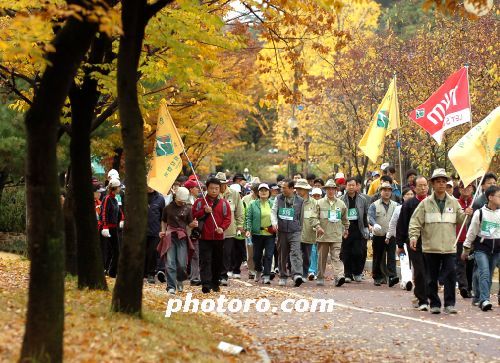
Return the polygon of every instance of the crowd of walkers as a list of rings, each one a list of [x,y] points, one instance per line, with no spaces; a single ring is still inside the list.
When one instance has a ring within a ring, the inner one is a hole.
[[[258,177],[252,177],[247,169],[228,180],[224,172],[211,175],[203,182],[195,175],[179,177],[168,195],[164,196],[148,187],[148,224],[144,273],[148,283],[166,282],[168,294],[182,293],[184,280],[201,287],[203,293],[217,292],[232,279],[248,278],[258,283],[269,284],[277,277],[279,286],[299,286],[306,282],[322,286],[326,284],[328,262],[332,265],[334,286],[339,287],[347,283],[362,283],[369,278],[365,274],[369,240],[372,248],[371,276],[374,285],[399,286],[414,293],[413,305],[416,309],[437,314],[442,311],[455,315],[456,288],[464,299],[472,298],[472,303],[484,311],[492,309],[490,294],[494,269],[500,266],[500,190],[495,173],[488,173],[481,179],[478,193],[475,183],[466,186],[458,180],[450,178],[444,169],[435,169],[429,179],[409,169],[404,185],[397,184],[395,167],[386,163],[381,166],[381,174],[377,171],[370,173],[366,182],[338,173],[326,181],[311,174],[304,177],[299,173],[289,180],[279,175],[275,183],[262,183]],[[124,222],[123,204],[125,196],[119,174],[111,169],[105,187],[95,183],[95,204],[101,238],[105,270],[110,277],[116,277],[121,233]],[[410,258],[413,281],[402,281],[397,267],[397,259]],[[242,266],[247,266],[248,276],[242,276]],[[440,286],[444,294],[444,305],[439,297]]]

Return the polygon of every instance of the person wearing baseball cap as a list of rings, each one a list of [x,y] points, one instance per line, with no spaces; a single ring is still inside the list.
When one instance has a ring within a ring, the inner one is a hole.
[[[370,186],[367,193],[370,197],[376,194],[382,181],[381,181],[379,172],[375,170],[372,174],[372,175],[374,179],[370,185]],[[391,165],[388,163],[383,163],[380,168],[382,171],[383,176],[388,174],[388,167]],[[377,179],[377,173],[379,177]]]
[[[392,185],[388,182],[384,182],[379,186],[380,198],[371,204],[368,210],[368,220],[373,232],[372,245],[373,253],[372,274],[375,286],[379,286],[388,282],[390,288],[399,282],[397,274],[395,257],[396,249],[395,241],[386,237],[388,230],[390,221],[398,204],[391,199],[392,191]]]
[[[455,301],[455,291],[456,277],[455,268],[456,248],[455,244],[456,238],[456,229],[465,219],[467,215],[472,215],[472,209],[468,208],[464,211],[457,200],[446,193],[446,184],[450,179],[444,168],[434,170],[431,179],[433,194],[421,201],[412,215],[409,226],[410,249],[416,250],[418,237],[422,239],[422,249],[426,263],[427,277],[427,292],[430,302],[430,310],[432,314],[439,314],[441,310],[441,301],[438,294],[438,280],[442,280],[444,284],[444,312],[450,314],[456,314]]]
[[[309,196],[309,193],[312,188],[306,179],[298,179],[295,184],[295,189],[298,195],[303,198],[303,218],[302,223],[301,246],[303,266],[303,276],[308,276],[309,280],[313,279],[315,275],[308,275],[310,266],[312,250],[313,246],[316,242],[317,230],[319,226],[319,211],[317,201]]]
[[[318,201],[320,226],[317,228],[318,238],[318,265],[319,271],[317,281],[317,285],[324,286],[324,281],[328,254],[330,253],[332,258],[334,274],[334,282],[335,286],[339,287],[343,285],[345,281],[343,264],[340,259],[340,254],[342,239],[348,237],[349,222],[347,218],[347,209],[345,203],[336,197],[337,190],[337,186],[333,179],[329,179],[324,186],[326,192],[326,196]]]

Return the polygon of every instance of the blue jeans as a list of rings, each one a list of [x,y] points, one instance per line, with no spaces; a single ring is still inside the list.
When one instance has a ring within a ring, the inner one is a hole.
[[[489,300],[493,273],[496,266],[500,257],[500,253],[496,253],[491,255],[479,250],[475,251],[474,255],[477,268],[476,273],[478,285],[475,290],[479,290],[479,298],[478,300],[480,304],[484,301]]]
[[[176,236],[172,235],[172,243],[166,254],[167,287],[167,289],[175,289],[177,285],[177,281],[183,281],[187,279],[187,259],[188,255],[187,246],[187,239],[178,239]]]
[[[317,247],[317,243],[313,244],[311,254],[310,260],[309,271],[307,272],[317,275],[318,256]]]
[[[253,259],[255,267],[255,271],[262,272],[264,276],[270,276],[273,254],[274,256],[275,236],[271,235],[252,235],[253,247]]]

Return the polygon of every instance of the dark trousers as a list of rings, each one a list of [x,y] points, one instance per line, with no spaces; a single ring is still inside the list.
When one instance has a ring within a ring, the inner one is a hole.
[[[270,276],[272,262],[274,251],[274,244],[275,236],[257,235],[252,235],[253,249],[253,258],[255,269],[255,271],[262,272],[264,276]]]
[[[342,259],[344,266],[344,271],[345,277],[353,278],[354,275],[362,275],[366,259],[365,251],[367,247],[367,241],[360,236],[350,236],[346,239],[343,239],[341,248],[342,254]]]
[[[154,276],[156,272],[157,263],[158,257],[158,253],[156,249],[160,239],[159,237],[147,236],[146,241],[146,249],[145,264],[144,275],[145,277],[150,276]]]
[[[427,290],[426,273],[426,265],[423,252],[422,251],[421,241],[419,241],[416,247],[416,251],[412,250],[411,248],[407,248],[410,260],[411,266],[413,270],[414,289],[413,291],[415,296],[418,300],[419,305],[428,304]]]
[[[103,265],[105,271],[108,271],[110,263],[110,254],[109,249],[110,243],[110,239],[102,236],[101,234],[101,230],[99,230],[101,249]]]
[[[223,267],[223,250],[224,240],[199,240],[200,268],[200,274],[202,285],[208,287],[216,287],[220,284],[219,280]]]
[[[441,301],[438,294],[438,280],[441,278],[444,285],[444,306],[455,306],[455,286],[456,282],[455,267],[455,253],[449,254],[424,253],[424,257],[426,262],[427,274],[427,292],[431,307],[441,307]]]
[[[233,274],[241,274],[241,266],[246,257],[246,251],[245,240],[235,239],[232,251],[231,262],[231,269],[229,270],[232,270]]]
[[[307,243],[301,243],[301,247],[303,264],[303,276],[308,276],[309,266],[310,268],[311,256],[313,244]]]
[[[456,277],[458,284],[460,290],[464,288],[468,290],[468,291],[472,291],[472,274],[474,266],[474,261],[472,260],[463,261],[461,258],[461,255],[463,251],[463,243],[457,243],[457,248],[455,264]]]
[[[107,269],[109,276],[115,278],[117,274],[118,265],[119,257],[119,247],[118,228],[110,228],[109,230],[111,237],[107,238],[108,251],[109,265]]]
[[[372,275],[374,280],[383,280],[389,277],[396,277],[397,275],[396,267],[395,256],[396,245],[393,239],[387,244],[385,242],[385,236],[373,236],[372,242],[373,254],[372,271]]]
[[[230,237],[232,238],[225,238],[223,242],[223,267],[221,273],[221,278],[228,279],[228,274],[227,276],[228,271],[231,271],[232,263],[231,264],[232,253],[234,242],[234,238]]]

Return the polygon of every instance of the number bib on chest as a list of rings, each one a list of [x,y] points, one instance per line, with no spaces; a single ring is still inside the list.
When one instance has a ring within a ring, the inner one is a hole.
[[[358,212],[356,208],[352,208],[348,209],[348,220],[358,220]]]
[[[481,224],[481,234],[486,237],[491,237],[494,233],[500,226],[498,223],[486,221],[484,219]]]
[[[341,218],[341,212],[340,208],[336,208],[335,210],[329,210],[328,213],[328,218],[329,222],[339,222]]]
[[[278,213],[278,217],[283,220],[287,220],[292,221],[294,218],[294,208],[279,208]]]

